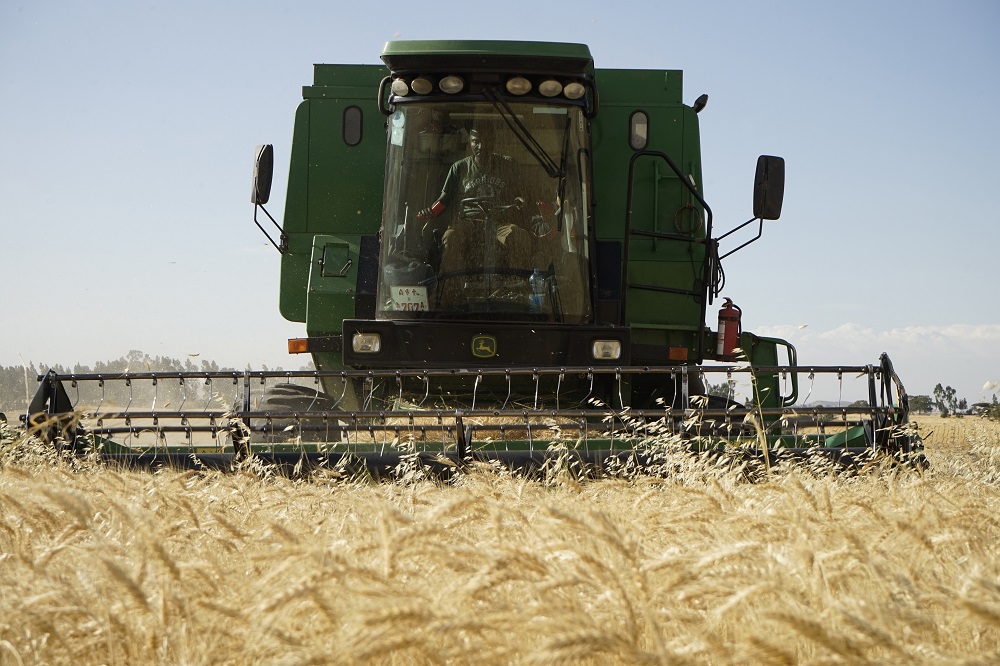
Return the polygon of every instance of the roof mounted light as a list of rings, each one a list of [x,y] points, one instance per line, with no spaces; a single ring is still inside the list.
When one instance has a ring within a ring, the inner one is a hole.
[[[539,93],[546,97],[553,97],[560,94],[562,92],[563,88],[562,84],[558,81],[550,79],[542,82],[539,86]]]
[[[404,97],[409,94],[410,88],[405,80],[397,78],[392,81],[391,86],[391,92],[397,96]]]
[[[429,79],[425,77],[418,77],[411,82],[410,86],[413,92],[420,95],[426,95],[431,93],[433,89],[433,82]]]
[[[461,92],[464,88],[464,82],[461,77],[454,75],[448,75],[441,79],[439,86],[442,91],[448,94],[455,94]]]
[[[586,91],[585,87],[580,82],[571,82],[565,86],[563,93],[566,98],[573,100],[583,97]]]
[[[532,85],[530,81],[523,77],[518,76],[510,78],[506,83],[506,88],[509,93],[513,95],[523,95],[531,91]]]

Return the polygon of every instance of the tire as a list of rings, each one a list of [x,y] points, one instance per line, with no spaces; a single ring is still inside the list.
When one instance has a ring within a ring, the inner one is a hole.
[[[287,413],[293,412],[305,415],[298,418],[276,418],[256,417],[251,420],[251,442],[260,443],[276,443],[297,441],[308,442],[333,442],[340,441],[340,430],[341,422],[328,414],[338,411],[338,399],[315,388],[286,383],[267,387],[254,411],[258,413],[263,412]],[[326,420],[322,416],[306,417],[311,412],[326,413]]]

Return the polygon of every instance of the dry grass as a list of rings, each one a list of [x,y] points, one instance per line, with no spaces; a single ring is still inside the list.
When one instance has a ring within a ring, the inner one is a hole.
[[[920,424],[928,439],[929,471],[831,477],[793,471],[748,484],[737,474],[687,467],[671,479],[530,481],[492,472],[468,474],[448,485],[426,481],[377,485],[316,479],[305,483],[253,473],[131,473],[62,463],[22,442],[15,452],[7,444],[0,473],[0,664],[549,663],[789,664],[800,663],[994,663],[1000,654],[1000,429],[979,418]]]

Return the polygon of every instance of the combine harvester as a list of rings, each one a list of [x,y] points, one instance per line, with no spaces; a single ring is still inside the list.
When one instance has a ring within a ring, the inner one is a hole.
[[[681,71],[595,69],[588,47],[576,44],[475,41],[398,41],[386,43],[379,66],[318,65],[296,114],[284,218],[280,224],[266,211],[273,171],[273,147],[258,146],[253,185],[254,221],[281,254],[280,312],[288,320],[305,323],[306,337],[288,341],[289,353],[310,353],[316,371],[187,373],[142,372],[119,375],[45,375],[26,419],[54,442],[124,463],[226,466],[248,454],[277,464],[360,468],[379,473],[410,460],[451,468],[476,459],[530,468],[558,456],[598,466],[648,462],[664,440],[695,450],[765,458],[819,456],[848,464],[874,456],[919,457],[919,440],[907,429],[907,397],[885,354],[876,365],[833,367],[798,366],[792,344],[741,330],[740,309],[726,298],[713,331],[708,310],[723,289],[722,259],[761,237],[764,221],[779,218],[784,185],[784,160],[762,155],[756,163],[752,219],[717,237],[703,190],[698,117],[708,96],[683,104]],[[800,377],[812,385],[826,375],[843,394],[844,382],[861,381],[864,400],[829,406],[801,406]],[[720,255],[720,243],[754,231],[757,235]],[[167,406],[162,397],[168,384],[183,397]]]

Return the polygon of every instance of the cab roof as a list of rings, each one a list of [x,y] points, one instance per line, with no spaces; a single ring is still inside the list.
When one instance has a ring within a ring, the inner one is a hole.
[[[423,73],[452,70],[511,71],[593,77],[593,60],[589,48],[582,44],[545,42],[478,40],[404,40],[387,42],[382,50],[381,59],[395,74]]]

